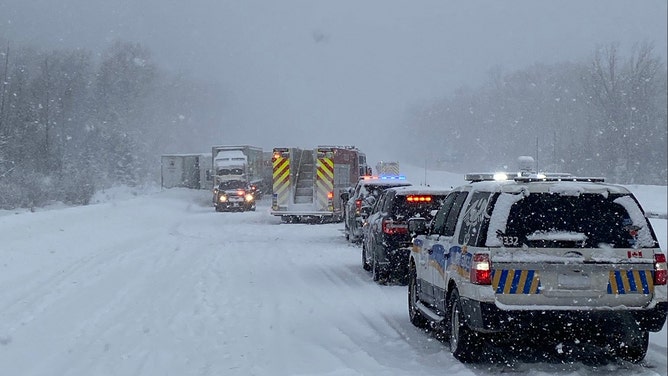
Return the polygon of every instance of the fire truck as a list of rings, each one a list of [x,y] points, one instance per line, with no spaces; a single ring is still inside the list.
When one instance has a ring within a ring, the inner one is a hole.
[[[272,157],[273,181],[271,214],[282,218],[283,222],[340,222],[343,217],[343,212],[345,195],[341,194],[348,192],[356,183],[360,177],[370,172],[366,159],[366,155],[353,146],[331,146],[323,145],[313,149],[289,148],[274,148]]]

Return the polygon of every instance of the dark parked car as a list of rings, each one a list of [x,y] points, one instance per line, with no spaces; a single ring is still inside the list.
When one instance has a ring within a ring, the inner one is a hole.
[[[375,201],[382,191],[388,188],[402,186],[408,186],[413,185],[402,176],[385,176],[381,177],[365,176],[358,181],[346,204],[344,215],[345,237],[351,242],[359,242],[362,237],[362,225],[365,215],[364,211],[370,209]]]
[[[365,270],[371,270],[374,281],[388,280],[394,277],[401,283],[406,283],[408,270],[408,263],[411,241],[407,223],[409,218],[419,217],[427,221],[431,220],[432,216],[440,207],[450,189],[421,186],[408,186],[404,187],[389,188],[383,191],[364,224],[364,237],[362,243],[362,263]]]

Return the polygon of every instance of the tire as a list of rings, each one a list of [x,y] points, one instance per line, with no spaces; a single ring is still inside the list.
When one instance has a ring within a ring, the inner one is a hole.
[[[366,260],[367,257],[366,252],[366,248],[364,244],[362,246],[362,266],[365,271],[371,271],[371,266]]]
[[[429,325],[429,321],[423,315],[417,307],[416,304],[419,300],[419,297],[417,291],[417,275],[415,265],[411,262],[409,269],[408,282],[408,305],[409,317],[412,324],[416,327],[422,329],[426,329]]]
[[[618,333],[613,334],[610,338],[610,343],[616,350],[616,355],[622,360],[633,363],[640,363],[645,357],[648,349],[649,341],[649,332],[641,330],[635,322],[623,326]]]
[[[376,256],[374,252],[372,250],[372,263],[371,267],[372,271],[372,278],[374,282],[382,283],[387,281],[387,273],[383,271],[379,268],[378,264],[376,261]]]
[[[448,315],[449,321],[447,327],[449,329],[450,351],[455,358],[464,363],[469,363],[477,361],[478,357],[481,353],[482,341],[480,335],[469,328],[463,315],[460,297],[457,289],[454,289],[451,293],[448,303]]]

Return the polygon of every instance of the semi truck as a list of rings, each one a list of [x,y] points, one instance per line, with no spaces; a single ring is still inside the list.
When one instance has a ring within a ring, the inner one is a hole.
[[[361,176],[370,172],[366,162],[366,155],[353,146],[335,146],[321,145],[314,149],[288,148],[274,148],[272,158],[272,204],[271,215],[280,216],[284,222],[338,222],[342,220],[345,203],[345,194],[342,198],[342,193],[347,192],[355,185]]]
[[[376,165],[376,174],[379,176],[396,176],[400,175],[399,162],[393,161],[379,161]]]
[[[168,188],[210,189],[210,184],[207,180],[207,172],[211,170],[211,159],[209,153],[192,153],[188,154],[165,154],[161,156],[161,187]]]
[[[264,160],[262,148],[248,145],[222,145],[212,147],[211,159],[213,168],[212,172],[213,188],[217,187],[222,181],[238,180],[243,181],[251,185],[255,186],[260,194],[269,188],[268,182],[265,181],[266,177]]]

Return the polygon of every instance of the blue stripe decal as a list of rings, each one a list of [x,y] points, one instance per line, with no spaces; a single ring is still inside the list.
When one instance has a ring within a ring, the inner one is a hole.
[[[626,294],[623,283],[621,275],[621,272],[618,270],[616,270],[614,274],[615,274],[615,278],[617,285],[618,290],[618,294]]]
[[[525,281],[523,292],[525,294],[530,294],[531,292],[531,287],[533,282],[534,274],[534,270],[529,270],[527,274],[526,283]]]
[[[628,270],[626,273],[629,281],[629,285],[630,291],[634,292],[638,292],[638,290],[635,282],[634,271],[632,270]]]
[[[504,294],[503,293],[507,279],[508,274],[508,270],[503,270],[499,281],[499,285],[497,289],[496,293],[500,294]]]
[[[649,284],[647,280],[647,273],[643,271],[644,272],[639,273],[642,285],[643,291],[644,294],[648,294],[650,293]]]
[[[511,294],[515,294],[517,293],[517,289],[520,281],[521,274],[521,270],[515,270],[514,273],[511,286],[510,293]]]

